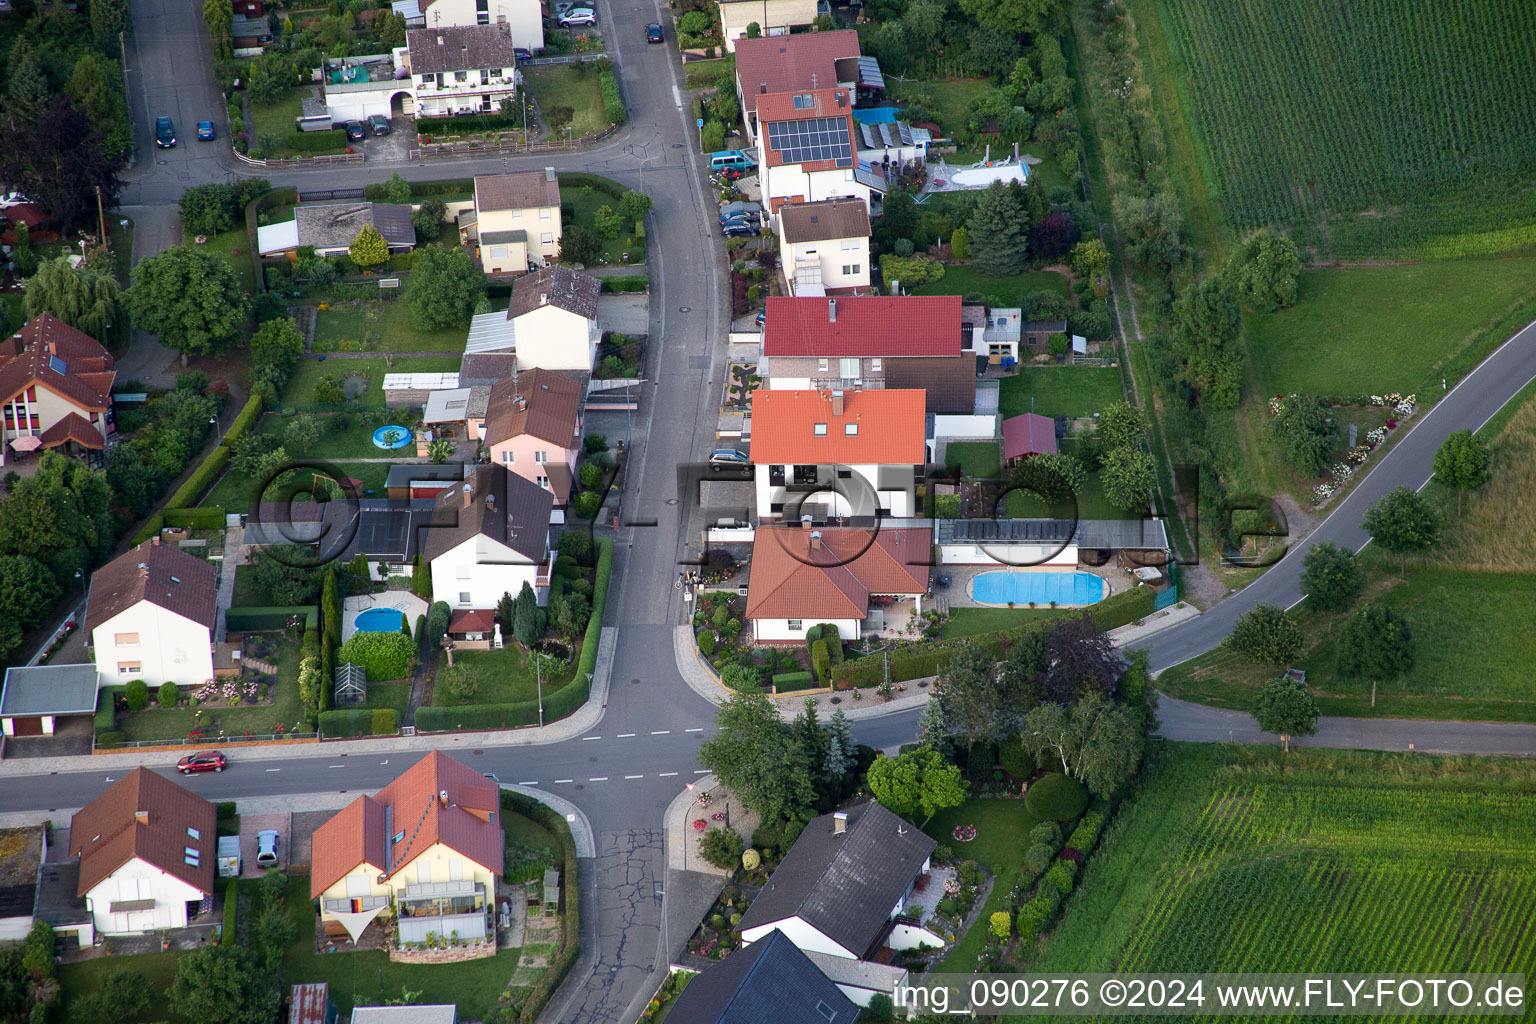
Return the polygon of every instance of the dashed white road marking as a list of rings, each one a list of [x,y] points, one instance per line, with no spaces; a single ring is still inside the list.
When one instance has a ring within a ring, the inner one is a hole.
[[[590,777],[588,782],[608,781],[608,777]]]
[[[652,735],[666,735],[670,733],[670,730],[656,730],[649,733]]]
[[[589,741],[600,740],[603,738],[600,736],[586,736],[581,738],[584,741]]]
[[[676,776],[680,773],[674,771],[672,772],[665,772],[659,773],[659,777],[667,777]]]
[[[616,738],[632,738],[637,734],[633,733],[628,733],[624,734],[617,734]]]
[[[705,730],[701,727],[696,728],[690,728],[685,730],[686,733],[697,733]]]
[[[626,775],[624,778],[627,780],[640,779],[645,777],[642,775]]]
[[[560,779],[554,780],[556,784],[571,783],[575,780],[567,778],[569,779]]]

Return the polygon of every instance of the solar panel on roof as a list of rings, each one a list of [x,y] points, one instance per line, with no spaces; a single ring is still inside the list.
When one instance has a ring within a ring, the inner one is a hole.
[[[67,371],[67,364],[63,359],[57,356],[50,356],[49,361],[50,368],[55,372],[61,375],[65,375]]]
[[[785,163],[800,163],[824,160],[852,160],[852,155],[846,118],[813,118],[804,120],[784,122],[772,122],[768,124],[768,144],[770,149],[780,152]]]

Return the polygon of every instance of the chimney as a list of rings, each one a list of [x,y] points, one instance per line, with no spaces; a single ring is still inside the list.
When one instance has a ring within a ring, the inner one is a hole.
[[[766,82],[760,82],[760,94],[766,94],[768,91]]]
[[[465,483],[462,488],[462,501],[463,507],[467,508],[471,506],[473,501],[473,485],[469,483]]]
[[[449,796],[448,791],[445,789],[439,792],[438,796],[440,804],[446,807],[448,804]]]
[[[549,297],[547,293],[541,293],[539,298],[539,302],[540,306],[548,305]]]
[[[147,580],[149,574],[147,563],[142,562],[138,564],[138,572],[141,579]]]
[[[557,178],[555,168],[551,167],[545,167],[545,174],[546,182],[553,183],[557,181]]]
[[[150,813],[146,810],[139,810],[135,812],[135,819],[137,823],[148,826],[150,822]]]
[[[834,813],[833,834],[838,835],[846,833],[848,816],[846,812],[839,811]]]
[[[831,393],[831,400],[832,412],[834,416],[842,416],[844,411],[844,393],[840,390],[836,390]]]
[[[443,36],[439,35],[436,37],[436,41],[439,46],[445,45],[445,41]]]
[[[829,323],[835,323],[837,318],[837,307],[835,297],[829,300],[828,310],[829,308]]]
[[[846,106],[847,102],[847,93],[840,91],[837,94],[837,104],[840,108]]]
[[[819,531],[812,531],[809,536],[809,544],[811,549],[818,551],[822,549],[822,533]]]
[[[153,546],[159,546],[161,543],[161,538],[159,534],[157,534],[152,537],[151,542]]]
[[[485,507],[489,510],[495,511],[495,501],[494,494],[488,494],[485,500]]]

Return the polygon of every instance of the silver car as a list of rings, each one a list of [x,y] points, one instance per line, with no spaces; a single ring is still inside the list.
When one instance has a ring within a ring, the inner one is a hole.
[[[278,866],[279,862],[278,850],[279,834],[277,830],[262,830],[257,833],[257,849],[256,862],[259,867],[266,868],[274,868]]]

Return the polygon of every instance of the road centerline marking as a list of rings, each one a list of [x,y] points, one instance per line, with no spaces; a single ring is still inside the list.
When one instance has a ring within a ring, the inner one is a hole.
[[[589,741],[600,740],[603,738],[600,736],[586,736],[581,738],[584,741]]]
[[[615,738],[632,738],[637,734],[633,733],[625,733],[621,734],[617,734]]]
[[[555,784],[571,783],[575,780],[567,778],[568,779],[560,779],[554,780]]]
[[[608,777],[590,777],[588,782],[608,781]]]
[[[627,780],[640,779],[645,777],[642,775],[626,775],[624,778]]]
[[[666,735],[670,733],[670,730],[656,730],[649,733],[654,736],[657,735]]]
[[[665,772],[659,773],[659,777],[669,777],[676,776],[680,773],[673,771],[671,772]]]

